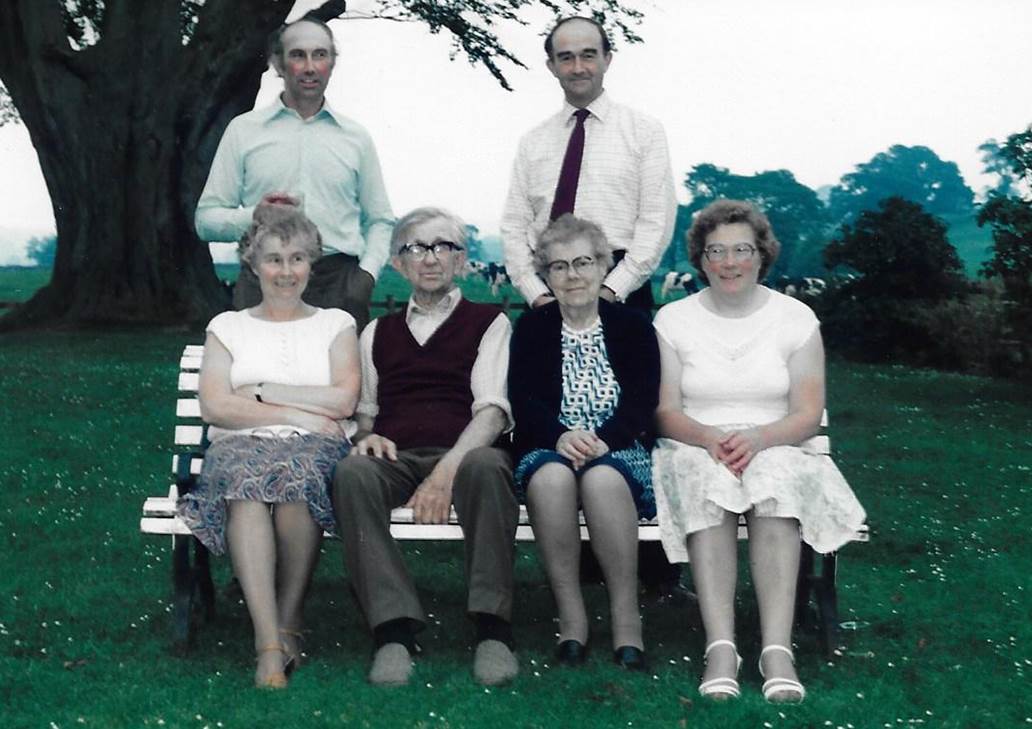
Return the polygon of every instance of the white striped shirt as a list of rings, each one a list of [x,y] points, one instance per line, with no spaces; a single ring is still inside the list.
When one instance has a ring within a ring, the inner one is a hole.
[[[623,299],[650,278],[670,240],[676,215],[676,202],[666,136],[661,123],[626,106],[611,101],[605,92],[587,107],[590,115],[585,121],[585,145],[573,214],[600,225],[614,249],[627,251],[624,259],[607,275],[604,284]],[[532,255],[539,234],[549,223],[550,212],[568,140],[573,128],[575,108],[567,102],[561,111],[527,133],[520,141],[501,225],[507,272],[528,303],[550,291],[533,270]]]

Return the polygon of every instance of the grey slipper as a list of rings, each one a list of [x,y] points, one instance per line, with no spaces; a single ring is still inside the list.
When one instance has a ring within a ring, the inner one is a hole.
[[[377,650],[367,680],[372,684],[382,686],[399,686],[408,684],[413,668],[413,663],[408,649],[400,643],[387,643]]]
[[[519,669],[517,659],[508,646],[497,640],[482,640],[476,647],[473,666],[473,674],[477,683],[487,686],[495,686],[507,683],[517,676]]]

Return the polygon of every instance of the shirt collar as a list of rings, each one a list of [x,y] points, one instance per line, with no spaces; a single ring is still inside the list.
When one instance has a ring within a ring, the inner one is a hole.
[[[586,107],[592,117],[594,117],[604,122],[611,108],[612,104],[608,95],[603,88],[602,93],[592,102]],[[571,124],[574,112],[578,109],[564,100],[561,116],[564,124]]]
[[[406,321],[409,322],[414,316],[432,316],[447,315],[451,313],[458,304],[462,297],[462,292],[456,285],[449,293],[434,305],[429,308],[419,305],[411,295],[406,312]]]
[[[273,103],[264,109],[265,116],[262,121],[267,122],[282,114],[291,115],[300,118],[296,111],[286,106],[283,102],[280,95],[278,93]],[[324,116],[336,122],[339,126],[343,126],[342,117],[329,105],[328,101],[324,99],[323,107],[311,119],[316,119]]]

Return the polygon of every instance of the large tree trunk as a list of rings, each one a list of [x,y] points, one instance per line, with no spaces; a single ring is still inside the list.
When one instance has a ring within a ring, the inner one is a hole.
[[[202,323],[229,304],[227,295],[215,274],[208,248],[193,232],[193,212],[219,139],[230,119],[252,106],[264,68],[265,39],[283,20],[293,4],[287,0],[211,0],[200,10],[195,33],[184,46],[180,12],[182,0],[107,0],[96,44],[77,51],[70,46],[60,7],[64,0],[0,0],[0,74],[31,136],[52,201],[59,240],[51,283],[0,321],[0,328],[42,324],[77,325],[122,322]],[[319,15],[330,18],[343,11],[343,0],[322,5]]]

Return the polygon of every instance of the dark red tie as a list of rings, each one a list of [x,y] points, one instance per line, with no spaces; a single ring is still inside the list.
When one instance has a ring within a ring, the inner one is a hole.
[[[565,153],[549,219],[553,221],[565,213],[572,213],[574,209],[583,153],[585,137],[584,121],[590,113],[587,109],[579,109],[573,113],[576,121],[575,127],[571,133]]]

